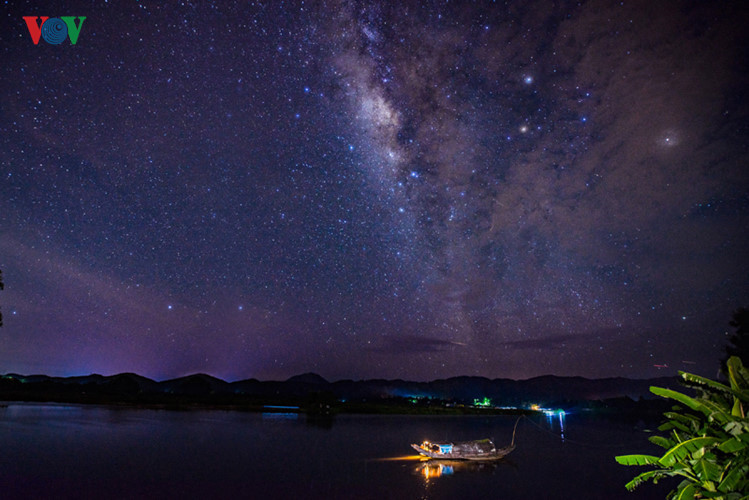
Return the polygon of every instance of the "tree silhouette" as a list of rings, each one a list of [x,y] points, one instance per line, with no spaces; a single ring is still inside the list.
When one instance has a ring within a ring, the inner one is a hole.
[[[737,329],[728,341],[732,344],[725,347],[726,356],[722,361],[722,366],[725,373],[726,362],[731,356],[735,356],[739,357],[745,366],[749,366],[749,308],[743,307],[736,310],[733,314],[733,319],[729,324]]]

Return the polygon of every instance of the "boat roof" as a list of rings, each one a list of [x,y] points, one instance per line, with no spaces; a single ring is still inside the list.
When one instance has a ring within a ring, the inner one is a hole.
[[[452,442],[440,442],[428,441],[429,443],[437,445],[454,445],[477,444],[489,444],[493,445],[494,444],[492,440],[488,438],[483,439],[475,440],[468,441]]]

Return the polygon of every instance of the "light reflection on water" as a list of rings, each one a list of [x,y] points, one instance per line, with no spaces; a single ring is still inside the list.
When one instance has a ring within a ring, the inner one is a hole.
[[[43,414],[47,415],[56,413],[80,411],[83,407],[79,405],[74,405],[59,403],[17,403],[10,402],[4,403],[0,406],[4,411],[4,414],[8,416],[21,415],[27,416],[35,414]]]
[[[298,413],[282,412],[266,412],[261,414],[261,415],[264,420],[296,420],[300,417]]]
[[[517,429],[514,452],[501,460],[489,462],[431,461],[412,453],[409,443],[428,437],[440,442],[492,438],[497,446],[509,445],[516,418],[504,416],[414,416],[340,415],[320,421],[303,414],[285,411],[263,414],[215,411],[191,411],[185,412],[9,403],[0,413],[0,496],[3,500],[23,498],[105,498],[115,490],[119,498],[259,498],[298,498],[302,499],[385,498],[548,498],[548,491],[556,492],[555,498],[599,498],[632,500],[624,485],[634,474],[612,460],[615,454],[649,452],[647,437],[640,429],[599,420],[537,416],[522,420]],[[655,489],[649,485],[643,493],[657,493],[662,499],[670,487]]]
[[[425,462],[418,468],[416,470],[421,472],[426,480],[454,474],[455,469],[455,465],[452,465],[444,463],[433,463]]]
[[[414,472],[424,477],[426,481],[456,474],[471,473],[494,473],[498,467],[507,466],[514,466],[511,460],[503,459],[504,460],[484,461],[469,461],[447,460],[422,460],[420,464],[414,469]]]
[[[546,412],[547,420],[550,429],[552,430],[556,427],[555,422],[558,418],[558,428],[560,437],[563,443],[565,439],[564,432],[564,426],[566,414],[564,411],[560,411],[556,412]]]

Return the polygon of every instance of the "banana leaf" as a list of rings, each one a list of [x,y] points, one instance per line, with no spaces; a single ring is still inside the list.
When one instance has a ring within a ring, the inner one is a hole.
[[[707,408],[704,403],[704,399],[702,402],[698,400],[686,395],[673,390],[654,386],[650,387],[650,391],[655,394],[662,397],[672,399],[677,401],[696,411],[699,411],[708,416],[712,413],[712,410]]]
[[[748,443],[738,437],[732,437],[719,445],[718,448],[721,451],[727,453],[734,453],[748,447]]]
[[[749,464],[729,470],[729,471],[722,480],[718,486],[718,490],[722,492],[730,492],[736,490],[741,483],[749,483],[749,479],[747,479],[747,473],[749,473]]]
[[[641,465],[658,464],[660,459],[659,457],[650,455],[636,454],[626,455],[616,456],[615,459],[619,464],[624,465]]]
[[[678,490],[672,498],[672,499],[677,500],[693,500],[697,492],[696,486],[692,482],[684,487]]]
[[[676,442],[667,438],[663,436],[657,435],[648,437],[649,441],[665,449],[669,449],[677,444]]]
[[[664,456],[659,459],[659,463],[664,466],[668,467],[683,459],[688,455],[704,447],[716,444],[720,442],[720,440],[714,437],[698,437],[685,441],[670,449]]]
[[[639,486],[644,482],[648,480],[652,480],[656,481],[659,479],[670,475],[668,470],[663,470],[659,469],[659,470],[648,471],[640,474],[624,485],[628,491],[632,491]]]
[[[719,391],[731,394],[733,392],[732,388],[720,383],[710,379],[693,374],[681,371],[679,371],[679,375],[687,382],[696,384],[706,386]]]
[[[712,482],[716,482],[720,480],[722,471],[722,468],[714,462],[705,458],[701,458],[694,463],[692,467],[698,477],[703,483]]]

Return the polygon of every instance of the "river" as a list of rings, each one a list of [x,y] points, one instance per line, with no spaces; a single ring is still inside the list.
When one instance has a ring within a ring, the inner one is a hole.
[[[0,498],[108,498],[125,499],[206,498],[333,499],[337,498],[378,499],[488,499],[562,499],[566,498],[623,499],[663,498],[675,483],[646,484],[631,494],[623,486],[639,469],[617,465],[613,456],[625,453],[658,452],[648,441],[643,425],[602,420],[582,415],[523,418],[518,425],[515,451],[498,463],[473,464],[421,462],[408,444],[424,441],[457,441],[491,437],[499,447],[509,444],[515,419],[509,416],[415,416],[339,415],[331,420],[311,420],[293,413],[254,413],[215,411],[175,411],[11,402],[0,408]]]

